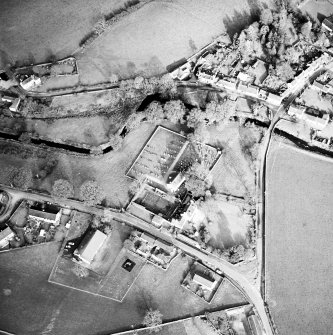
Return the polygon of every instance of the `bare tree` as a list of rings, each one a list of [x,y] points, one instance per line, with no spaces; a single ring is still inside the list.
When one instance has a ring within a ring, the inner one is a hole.
[[[76,276],[82,279],[88,277],[89,275],[89,270],[85,267],[84,267],[81,265],[77,263],[75,263],[75,265],[72,271],[73,271]]]
[[[157,332],[162,328],[157,326],[160,326],[162,323],[162,318],[163,316],[159,310],[154,310],[150,308],[146,313],[146,314],[143,321],[143,325],[147,327],[156,327],[151,330],[153,332]]]

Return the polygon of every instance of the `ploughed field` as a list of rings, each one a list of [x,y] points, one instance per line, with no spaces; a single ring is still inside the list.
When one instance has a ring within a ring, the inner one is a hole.
[[[266,188],[267,205],[266,210],[266,265],[267,299],[274,320],[281,334],[289,334],[318,335],[331,333],[333,306],[331,302],[333,284],[331,279],[333,275],[333,246],[332,242],[333,230],[332,224],[333,210],[333,160],[315,154],[309,153],[274,140],[270,148],[268,158]]]

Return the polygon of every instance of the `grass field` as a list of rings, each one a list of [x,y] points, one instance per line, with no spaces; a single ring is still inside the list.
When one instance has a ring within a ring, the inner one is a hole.
[[[52,1],[36,0],[32,2],[28,1],[12,0],[1,0],[0,25],[1,36],[0,57],[0,66],[9,61],[18,62],[18,64],[25,64],[38,63],[47,61],[52,55],[59,59],[70,55],[74,50],[78,48],[80,42],[92,29],[94,25],[101,16],[109,13],[123,4],[125,0],[100,0],[89,3],[79,0],[68,1],[64,0],[56,0]]]
[[[204,1],[194,0],[175,0],[171,1],[160,1],[152,2],[121,20],[80,55],[78,55],[78,62],[81,73],[81,83],[92,84],[109,80],[110,76],[115,73],[121,78],[126,78],[138,75],[151,76],[164,72],[167,65],[183,57],[187,57],[211,42],[213,37],[219,35],[226,29],[235,32],[235,28],[249,22],[250,10],[259,2],[242,0],[230,1],[208,0]]]
[[[217,146],[222,148],[222,156],[214,167],[213,172],[213,176],[214,180],[213,185],[218,193],[219,192],[241,197],[248,195],[253,195],[255,190],[255,167],[258,150],[256,144],[260,137],[260,132],[259,128],[247,128],[239,126],[235,121],[228,124],[224,125],[222,129],[217,130],[212,127],[210,133],[210,144]]]
[[[174,261],[167,272],[158,269],[152,265],[148,265],[141,273],[138,280],[121,304],[114,301],[56,285],[46,282],[56,259],[60,244],[56,242],[24,249],[20,249],[0,254],[0,314],[0,329],[20,335],[53,334],[79,335],[98,334],[106,334],[139,326],[143,318],[147,307],[157,308],[162,312],[164,321],[196,314],[203,314],[205,310],[230,307],[234,305],[245,303],[243,296],[230,284],[220,286],[218,294],[209,305],[190,293],[182,289],[179,282],[183,274],[185,263]]]
[[[205,224],[212,237],[208,244],[220,249],[229,248],[236,245],[242,244],[247,247],[247,235],[248,227],[251,222],[251,218],[247,215],[243,214],[240,208],[237,204],[220,200],[208,199],[199,206],[199,208],[203,215],[203,220],[195,223],[199,224],[202,222]]]
[[[321,22],[322,21],[324,17],[329,16],[333,14],[333,5],[330,1],[326,0],[312,1],[314,0],[308,0],[303,3],[298,7],[302,10],[301,11],[307,14],[312,17],[312,18]]]
[[[267,293],[269,305],[274,320],[281,334],[302,334],[306,335],[315,334],[330,334],[332,325],[331,316],[333,311],[331,299],[333,267],[332,256],[333,248],[331,236],[332,232],[333,200],[331,196],[333,192],[333,164],[332,160],[299,150],[274,140],[268,155],[267,179],[266,244],[266,265]]]

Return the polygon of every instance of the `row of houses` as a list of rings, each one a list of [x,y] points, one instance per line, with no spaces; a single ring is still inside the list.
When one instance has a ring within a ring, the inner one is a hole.
[[[288,115],[298,120],[302,120],[311,128],[315,130],[324,130],[324,129],[328,124],[330,120],[330,117],[328,113],[326,113],[306,107],[307,106],[297,106],[293,105],[289,108],[288,113]]]

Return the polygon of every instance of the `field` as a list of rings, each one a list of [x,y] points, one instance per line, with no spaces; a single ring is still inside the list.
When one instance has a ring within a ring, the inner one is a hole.
[[[133,77],[139,75],[150,76],[163,73],[167,65],[184,57],[188,57],[212,41],[212,38],[222,33],[225,29],[232,34],[242,26],[248,24],[251,16],[249,9],[254,10],[258,2],[239,0],[235,1],[227,0],[222,2],[217,0],[208,0],[203,2],[198,0],[175,0],[169,1],[150,2],[139,10],[124,18],[117,23],[81,54],[78,55],[78,62],[81,73],[81,82],[85,84],[92,84],[109,80],[111,74],[116,74],[121,78]]]
[[[76,195],[78,196],[80,185],[88,179],[95,179],[101,187],[105,194],[106,198],[106,204],[113,206],[125,206],[129,200],[128,190],[131,180],[125,176],[125,172],[130,166],[134,158],[139,152],[146,141],[154,130],[154,125],[146,123],[142,125],[139,129],[132,132],[125,138],[121,151],[111,152],[99,158],[93,157],[79,157],[72,155],[66,155],[58,152],[52,153],[50,151],[48,156],[58,160],[58,164],[50,175],[41,181],[33,180],[33,188],[50,192],[53,184],[54,180],[61,178],[67,179],[73,183]],[[23,167],[30,168],[35,174],[43,160],[37,158],[35,154],[30,155],[24,159],[17,157],[20,155],[14,155],[0,154],[0,165],[1,169],[0,178],[0,182],[4,183],[8,182],[5,171],[7,166]],[[47,151],[42,151],[47,155]]]
[[[324,19],[322,18],[329,16],[333,14],[333,5],[330,1],[326,0],[320,0],[315,1],[307,0],[302,3],[299,7],[300,8],[302,12],[304,12],[310,16],[314,19],[320,21],[320,22]]]
[[[1,3],[0,22],[0,29],[2,38],[0,56],[0,66],[2,66],[10,61],[19,63],[19,65],[44,62],[49,60],[53,55],[58,59],[71,55],[79,46],[80,41],[90,32],[99,18],[122,5],[126,1],[120,0],[99,0],[89,4],[78,0],[69,1],[61,0],[50,1],[38,0],[31,2],[23,2],[19,0],[3,0]]]
[[[183,289],[179,284],[186,266],[187,262],[180,257],[173,261],[168,271],[163,271],[149,264],[142,270],[138,279],[127,296],[121,304],[114,301],[63,287],[47,282],[48,277],[57,256],[60,247],[59,242],[36,246],[25,249],[20,249],[0,254],[0,298],[0,328],[18,335],[32,335],[45,333],[73,335],[98,334],[111,333],[127,329],[133,326],[138,327],[143,319],[146,307],[159,308],[165,321],[204,313],[204,311],[219,308],[227,308],[232,306],[246,303],[243,297],[231,284],[221,285],[217,294],[210,305],[204,302],[198,297]]]
[[[281,334],[318,334],[318,335],[331,333],[331,316],[333,311],[331,299],[333,267],[332,256],[333,249],[331,240],[332,228],[333,204],[331,195],[333,191],[333,165],[332,160],[288,146],[275,140],[269,152],[267,174],[266,250],[267,299],[275,322]]]
[[[235,203],[219,200],[209,199],[200,205],[199,204],[199,209],[202,214],[202,218],[199,218],[199,223],[196,219],[196,224],[204,223],[206,226],[212,237],[209,244],[217,248],[223,249],[232,247],[233,246],[241,244],[247,247],[247,237],[248,227],[251,222],[251,218],[247,215],[242,213],[241,208]]]
[[[212,172],[214,180],[213,185],[217,192],[229,194],[240,197],[245,197],[249,195],[254,195],[255,189],[255,171],[258,148],[257,142],[261,139],[261,131],[259,127],[247,128],[239,126],[235,121],[228,124],[224,125],[222,129],[218,129],[211,128],[210,136],[211,136],[210,144],[222,148],[222,156],[214,167]]]

